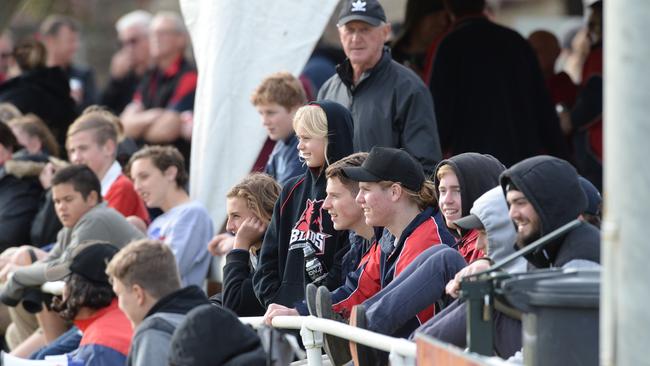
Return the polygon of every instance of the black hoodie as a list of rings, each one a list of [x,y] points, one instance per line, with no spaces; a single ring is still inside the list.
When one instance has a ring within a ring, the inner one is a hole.
[[[442,166],[447,165],[452,167],[456,175],[460,187],[461,201],[461,218],[470,214],[470,210],[475,200],[494,187],[498,186],[500,174],[505,170],[505,166],[497,159],[491,155],[470,152],[468,153],[463,153],[442,161],[437,165],[433,177],[437,198],[439,199],[439,189],[440,181],[437,176],[437,172]],[[476,242],[478,238],[478,232],[475,230],[460,230],[461,236],[455,246],[463,256],[469,263],[479,258],[484,256],[484,252],[476,249]],[[454,229],[449,231],[453,233]]]
[[[332,290],[341,285],[341,260],[348,248],[348,233],[336,231],[327,212],[321,208],[325,196],[326,180],[323,168],[319,170],[309,169],[302,175],[287,181],[275,206],[273,215],[263,241],[258,266],[253,278],[254,289],[257,297],[265,307],[272,303],[276,303],[291,307],[304,299],[304,287],[314,280],[307,274],[303,249],[307,245],[314,249],[317,258],[328,274],[320,283]],[[327,116],[328,132],[327,159],[330,164],[352,154],[352,118],[350,112],[340,104],[329,101],[319,101],[311,104],[320,106]]]
[[[507,185],[511,183],[520,191],[533,206],[540,219],[540,237],[545,235],[576,218],[584,211],[587,205],[587,200],[578,180],[578,175],[574,167],[564,160],[548,156],[538,156],[524,160],[503,172],[500,178],[500,184],[507,195]],[[600,263],[600,232],[594,227],[586,222],[575,229],[538,250],[526,256],[529,263],[538,268],[555,267],[561,267],[572,260],[579,259]]]
[[[76,117],[75,102],[70,96],[69,82],[68,78],[62,69],[57,67],[38,68],[6,81],[0,85],[0,102],[8,102],[14,104],[23,114],[32,113],[40,117],[52,131],[61,147],[65,146],[65,140],[68,127]]]

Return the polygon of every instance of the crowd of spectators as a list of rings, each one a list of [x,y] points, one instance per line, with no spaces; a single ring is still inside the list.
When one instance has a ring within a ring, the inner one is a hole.
[[[109,83],[98,91],[92,69],[73,63],[84,30],[75,19],[61,15],[47,16],[33,37],[15,40],[9,30],[0,35],[0,323],[5,350],[19,357],[35,359],[64,354],[73,365],[259,365],[287,360],[236,319],[240,316],[262,316],[268,325],[278,315],[314,316],[346,322],[381,334],[410,339],[419,332],[465,348],[467,307],[458,294],[463,277],[479,272],[577,217],[584,220],[577,228],[504,268],[508,273],[548,268],[599,268],[600,256],[599,226],[602,180],[602,1],[593,1],[587,10],[586,25],[576,36],[581,70],[562,70],[560,42],[552,32],[540,29],[525,37],[493,20],[484,0],[408,0],[404,25],[395,36],[379,0],[344,0],[336,23],[345,57],[326,78],[307,71],[298,77],[279,70],[262,80],[250,98],[273,147],[261,153],[262,169],[243,178],[223,198],[228,215],[222,233],[201,202],[191,199],[188,189],[195,91],[199,74],[185,53],[190,39],[179,13],[136,10],[121,17],[115,27],[121,48],[111,58]],[[333,365],[386,365],[387,354],[326,334],[324,347]],[[495,355],[508,359],[522,349],[521,320],[495,309]],[[208,295],[203,288],[213,255],[225,257],[222,293]],[[46,281],[65,281],[63,294],[53,296],[39,290]],[[327,57],[315,52],[318,64]]]

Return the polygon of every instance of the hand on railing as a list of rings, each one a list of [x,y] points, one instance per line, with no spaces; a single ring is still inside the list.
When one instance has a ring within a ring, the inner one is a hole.
[[[273,318],[277,316],[298,316],[300,315],[297,310],[293,308],[289,308],[279,304],[270,304],[264,316],[264,324],[271,326]]]

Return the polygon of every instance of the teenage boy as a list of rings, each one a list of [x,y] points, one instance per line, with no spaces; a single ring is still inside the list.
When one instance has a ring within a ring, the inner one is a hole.
[[[189,177],[185,169],[184,158],[176,148],[171,146],[148,146],[135,153],[131,158],[129,164],[130,174],[134,181],[136,190],[148,207],[161,209],[164,213],[155,219],[147,229],[147,235],[150,239],[162,241],[170,247],[176,258],[181,278],[182,285],[202,285],[206,277],[210,261],[210,255],[205,248],[213,233],[213,223],[206,210],[200,202],[191,200],[186,189]]]
[[[26,289],[30,287],[39,286],[46,282],[45,269],[48,265],[64,257],[69,249],[85,241],[92,240],[99,240],[108,242],[119,248],[134,239],[142,238],[143,234],[133,226],[127,222],[123,216],[102,202],[101,185],[95,173],[85,165],[74,165],[58,170],[52,181],[52,191],[56,213],[63,225],[56,243],[49,253],[39,252],[39,256],[45,258],[30,265],[12,268],[13,276],[9,276],[0,295],[0,299],[4,304],[14,307],[20,302]],[[34,331],[36,327],[32,327],[31,331],[23,331],[24,335],[15,337],[21,339],[11,343],[14,348]],[[59,334],[48,334],[49,329],[44,329],[44,333],[35,336],[51,340],[55,339]],[[17,316],[12,315],[12,320],[16,322]],[[43,343],[35,343],[37,348]],[[18,327],[22,329],[29,327]]]
[[[142,200],[137,194],[130,179],[122,173],[122,168],[116,160],[119,133],[118,126],[120,122],[117,117],[108,111],[92,106],[69,127],[67,134],[66,148],[70,161],[74,164],[86,164],[97,176],[101,183],[101,194],[107,202],[109,206],[114,208],[126,217],[137,216],[145,222],[149,222],[149,215]]]
[[[105,270],[111,281],[113,290],[119,299],[119,306],[129,319],[135,332],[128,355],[127,365],[138,365],[142,366],[167,364],[172,334],[178,325],[193,308],[208,303],[208,299],[201,289],[194,285],[182,288],[174,255],[168,245],[158,241],[144,239],[130,243],[114,256]]]
[[[263,126],[267,131],[268,137],[276,143],[264,171],[276,179],[281,186],[289,179],[303,173],[305,168],[299,159],[297,147],[298,140],[293,129],[293,118],[297,110],[307,102],[306,96],[300,81],[288,72],[279,72],[270,75],[264,79],[251,96],[251,102],[259,113]]]

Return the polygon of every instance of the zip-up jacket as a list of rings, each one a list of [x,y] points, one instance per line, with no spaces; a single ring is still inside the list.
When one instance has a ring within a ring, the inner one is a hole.
[[[450,245],[454,243],[455,239],[447,230],[442,216],[438,209],[429,207],[415,217],[403,232],[398,243],[394,244],[394,236],[382,234],[381,229],[376,231],[376,237],[382,238],[374,244],[362,261],[358,269],[348,275],[345,284],[332,293],[333,310],[347,317],[353,306],[361,303],[375,294],[385,287],[409,265],[418,255],[433,245],[444,244]],[[421,324],[433,316],[433,305],[418,314],[417,321]]]
[[[304,249],[309,246],[314,252],[315,258],[326,275],[317,282],[333,290],[341,284],[341,261],[348,248],[348,231],[339,232],[334,229],[330,216],[322,207],[326,194],[325,165],[320,169],[309,169],[302,175],[290,180],[285,184],[275,205],[272,217],[263,241],[257,269],[253,277],[253,284],[257,298],[265,307],[274,302],[291,308],[304,299],[305,284],[313,281],[311,275],[307,273]],[[340,104],[328,101],[314,102],[326,113],[328,128],[327,162],[332,163],[352,153],[352,118],[349,111]]]
[[[369,151],[375,146],[403,148],[419,161],[428,174],[432,171],[436,163],[442,158],[432,98],[424,83],[414,72],[393,60],[389,49],[385,47],[380,61],[371,69],[364,72],[356,85],[354,84],[352,67],[348,59],[337,67],[337,72],[321,88],[318,95],[319,100],[328,99],[341,103],[351,111],[354,122],[354,151]]]

